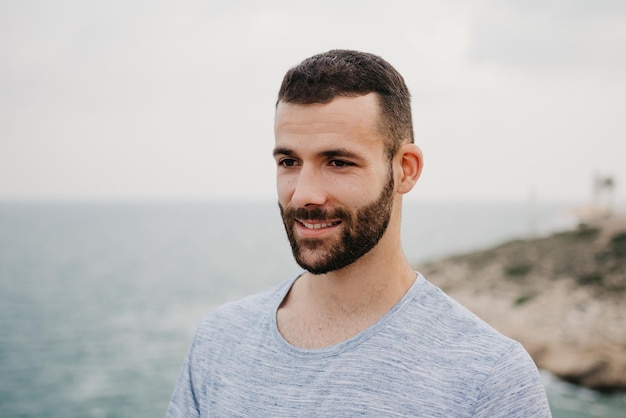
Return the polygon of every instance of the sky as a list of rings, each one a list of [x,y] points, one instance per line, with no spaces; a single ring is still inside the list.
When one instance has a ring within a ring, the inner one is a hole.
[[[275,199],[275,166],[272,156],[274,103],[285,70],[314,54],[336,48],[357,49],[381,55],[402,73],[412,94],[415,137],[424,154],[426,167],[410,199],[569,200],[585,203],[591,200],[593,176],[613,176],[617,201],[626,201],[626,4],[621,0],[459,0],[315,1],[202,0],[163,1],[3,0],[0,4],[0,200],[152,200]]]

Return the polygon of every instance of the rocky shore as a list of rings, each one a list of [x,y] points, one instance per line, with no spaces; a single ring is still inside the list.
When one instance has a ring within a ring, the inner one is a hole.
[[[626,391],[626,216],[614,216],[608,219],[580,226],[576,229],[537,239],[512,241],[494,248],[423,264],[416,266],[428,279],[504,334],[522,342],[540,368],[548,370],[563,379],[589,388],[607,391]]]

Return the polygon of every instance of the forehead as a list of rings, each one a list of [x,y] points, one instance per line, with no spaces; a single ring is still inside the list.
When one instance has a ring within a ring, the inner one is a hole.
[[[383,143],[383,138],[380,120],[380,107],[376,93],[371,93],[366,95],[354,97],[337,97],[327,104],[299,104],[279,102],[276,111],[274,129],[277,144],[281,142],[314,137],[320,140],[327,139],[344,142],[357,139],[364,143],[372,141]]]

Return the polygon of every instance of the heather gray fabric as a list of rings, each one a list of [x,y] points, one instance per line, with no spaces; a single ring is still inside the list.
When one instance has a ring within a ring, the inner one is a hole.
[[[294,279],[264,293],[222,306],[206,317],[198,328],[175,388],[166,417],[277,417],[326,416],[330,417],[367,416],[394,417],[407,416],[430,417],[551,417],[542,382],[535,365],[520,344],[503,336],[450,298],[418,274],[417,280],[404,297],[378,322],[355,337],[338,345],[321,349],[301,349],[290,345],[279,334],[276,323],[276,310],[293,283]]]

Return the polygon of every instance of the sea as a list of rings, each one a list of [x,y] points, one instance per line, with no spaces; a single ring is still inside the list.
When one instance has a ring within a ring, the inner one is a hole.
[[[300,272],[292,258],[275,201],[208,201],[204,202],[0,202],[0,418],[161,417],[165,412],[174,384],[197,323],[209,310],[223,303],[273,286]],[[429,200],[406,202],[403,214],[403,243],[408,260],[417,263],[491,246],[512,239],[538,236],[573,225],[565,214],[572,203]],[[563,382],[546,372],[542,372],[554,417],[626,417],[626,395],[598,393]]]

